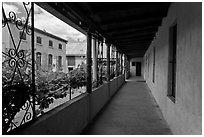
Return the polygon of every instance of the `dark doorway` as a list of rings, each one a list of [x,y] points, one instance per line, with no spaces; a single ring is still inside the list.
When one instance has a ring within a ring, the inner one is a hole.
[[[141,62],[136,62],[136,76],[141,76]]]

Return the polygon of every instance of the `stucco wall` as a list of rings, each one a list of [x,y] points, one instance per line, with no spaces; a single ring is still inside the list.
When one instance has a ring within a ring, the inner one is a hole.
[[[113,94],[117,92],[116,88],[117,89],[118,89],[122,86],[125,81],[125,79],[124,75],[122,75],[107,83],[105,84],[94,90],[93,90],[91,94],[86,93],[79,96],[70,101],[67,102],[59,106],[38,118],[36,122],[35,122],[30,125],[24,125],[20,130],[16,131],[14,130],[15,135],[16,134],[33,135],[63,135],[76,134],[80,134],[83,130],[91,121],[107,102],[111,97],[110,92],[114,91]]]
[[[43,68],[47,69],[48,65],[48,55],[51,54],[52,54],[53,58],[53,64],[54,70],[57,70],[58,62],[57,64],[58,56],[62,56],[62,67],[65,73],[66,67],[66,43],[63,42],[53,38],[47,36],[39,33],[37,32],[35,32],[35,41],[36,49],[36,53],[39,52],[42,54],[42,64]],[[36,43],[36,37],[39,36],[42,38],[42,44],[40,44]],[[49,40],[52,40],[53,42],[53,48],[50,48],[48,44],[49,44]],[[58,49],[60,48],[58,47],[59,43],[62,44],[62,49]]]
[[[145,75],[144,74],[144,67],[143,58],[132,58],[130,61],[130,76],[136,76],[136,66],[132,66],[132,62],[141,62],[141,76]]]
[[[158,32],[156,37],[153,41],[145,55],[143,60],[146,61],[146,55],[149,55],[149,74],[148,74],[146,62],[145,63],[145,79],[162,111],[163,114],[174,134],[202,134],[202,84],[201,86],[202,78],[202,16],[202,7],[201,3],[172,3],[169,9],[167,17],[163,19],[161,27],[159,27]],[[168,72],[168,57],[169,35],[169,28],[176,20],[177,26],[177,56],[176,79],[176,92],[175,105],[167,96]],[[155,78],[155,83],[152,82],[153,66],[152,68],[153,56],[153,47],[156,47]]]

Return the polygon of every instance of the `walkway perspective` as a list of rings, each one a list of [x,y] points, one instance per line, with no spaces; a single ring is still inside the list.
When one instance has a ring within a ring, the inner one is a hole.
[[[166,122],[163,117],[159,108],[159,107],[151,94],[151,92],[148,87],[144,80],[140,78],[133,77],[128,80],[116,94],[109,103],[102,111],[101,114],[96,117],[93,122],[82,134],[101,135],[153,135],[157,134],[168,135],[172,133]]]

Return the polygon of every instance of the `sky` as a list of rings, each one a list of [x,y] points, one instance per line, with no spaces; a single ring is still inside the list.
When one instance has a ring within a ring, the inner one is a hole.
[[[46,30],[46,32],[48,32],[64,39],[69,40],[70,38],[76,40],[80,39],[78,40],[82,41],[86,39],[85,35],[81,33],[72,27],[62,21],[49,13],[43,9],[36,5],[34,7],[34,27],[42,30]],[[4,2],[3,5],[5,12],[5,13],[8,17],[8,13],[11,11],[15,12],[17,16],[17,18],[21,18],[26,16],[25,8],[24,8],[22,3],[20,2]],[[28,8],[30,8],[29,6]]]

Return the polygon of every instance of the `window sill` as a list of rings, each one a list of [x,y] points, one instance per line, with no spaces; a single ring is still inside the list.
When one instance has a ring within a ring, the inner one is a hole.
[[[175,97],[174,97],[170,95],[166,96],[175,104]]]
[[[49,48],[54,49],[53,47],[49,46]]]

